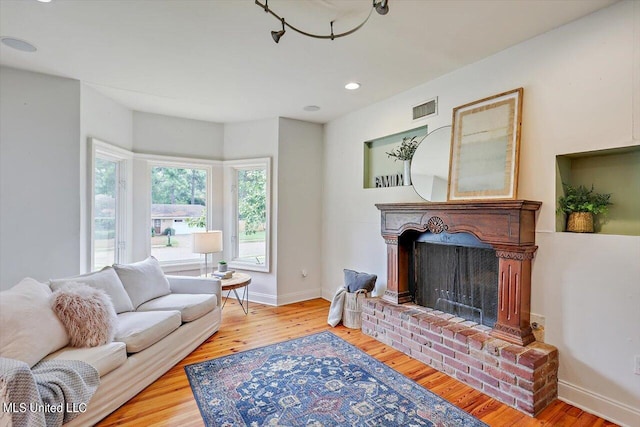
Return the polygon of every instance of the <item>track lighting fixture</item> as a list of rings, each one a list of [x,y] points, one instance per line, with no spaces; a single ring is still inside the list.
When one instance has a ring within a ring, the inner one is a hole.
[[[379,15],[385,15],[389,12],[388,0],[372,0],[372,7],[368,15],[364,21],[350,30],[341,33],[335,34],[333,30],[333,25],[334,21],[330,21],[330,34],[326,35],[316,34],[306,32],[286,22],[285,18],[281,17],[270,9],[268,6],[268,0],[264,0],[264,5],[259,0],[255,0],[255,4],[263,8],[265,12],[270,14],[282,22],[282,29],[278,31],[271,31],[271,36],[277,44],[286,31],[285,26],[296,32],[309,37],[321,39],[328,39],[333,40],[336,38],[343,37],[353,33],[360,29],[369,19],[374,9]]]

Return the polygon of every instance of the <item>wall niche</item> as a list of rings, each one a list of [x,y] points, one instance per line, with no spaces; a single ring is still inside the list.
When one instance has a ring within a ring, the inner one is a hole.
[[[600,234],[640,236],[640,145],[610,149],[561,155],[556,156],[556,204],[559,197],[564,194],[563,183],[575,186],[583,185],[588,188],[594,187],[595,191],[599,193],[612,193],[611,200],[612,204],[607,215],[597,215],[595,219],[595,232]],[[562,214],[557,214],[556,231],[565,231],[566,221],[566,216]]]

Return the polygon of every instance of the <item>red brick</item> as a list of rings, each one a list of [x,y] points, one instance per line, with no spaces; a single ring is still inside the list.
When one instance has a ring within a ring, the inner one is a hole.
[[[410,338],[412,337],[412,333],[407,329],[403,328],[396,329],[396,331],[403,337]]]
[[[400,351],[406,354],[411,354],[410,348],[398,341],[392,340],[391,345],[393,347],[399,351]]]
[[[450,323],[445,320],[437,320],[429,324],[430,330],[437,333],[442,333],[442,329],[445,325],[446,327]]]
[[[499,386],[499,381],[482,371],[478,370],[474,368],[470,368],[469,373],[471,376],[481,381],[482,381],[483,384],[492,386],[497,387]]]
[[[511,406],[515,406],[515,398],[509,394],[490,385],[485,384],[483,389],[485,393]]]
[[[423,336],[416,333],[413,333],[412,335],[412,339],[416,342],[422,346],[427,346],[427,348],[430,344],[430,340],[429,340]]]
[[[541,388],[545,385],[546,381],[545,379],[540,379],[536,381],[535,382],[526,380],[522,378],[517,378],[517,385],[523,389],[527,391],[533,392],[540,389]]]
[[[516,386],[514,386],[511,390],[511,394],[518,400],[526,402],[533,402],[534,396],[532,392],[528,391]]]
[[[414,351],[421,352],[422,350],[422,345],[412,339],[403,337],[402,339],[402,343],[411,349],[413,354]]]
[[[379,325],[383,328],[389,331],[393,331],[394,329],[394,325],[393,325],[389,322],[388,321],[379,319],[378,321],[378,325]]]
[[[420,352],[412,352],[412,357],[423,363],[428,365],[431,364],[431,357],[428,355],[424,353]]]
[[[504,341],[497,339],[491,339],[485,342],[485,350],[491,354],[496,355],[494,356],[499,356],[502,348],[506,347],[511,344]]]
[[[467,354],[469,353],[469,349],[468,349],[467,345],[454,341],[450,339],[443,339],[443,344],[450,348],[454,349],[457,352],[461,352]]]
[[[503,360],[500,362],[500,366],[503,370],[516,375],[517,377],[522,378],[528,381],[534,381],[534,372],[530,369],[515,365],[510,363]]]
[[[424,336],[429,339],[432,343],[441,343],[444,341],[443,340],[442,336],[433,332],[429,331],[425,331],[423,335]]]
[[[530,349],[519,355],[518,360],[518,364],[532,369],[536,369],[545,364],[548,360],[548,355],[534,349]]]
[[[455,334],[455,339],[460,342],[465,344],[469,342],[470,337],[479,333],[478,331],[471,329],[465,329],[460,331]]]
[[[483,367],[483,362],[469,355],[462,353],[457,352],[455,355],[455,358],[470,367],[473,367],[481,370]]]
[[[456,374],[456,378],[465,383],[479,390],[482,390],[483,385],[482,381],[472,377],[472,376],[463,372],[457,372]]]
[[[514,345],[510,345],[502,349],[500,356],[504,359],[515,364],[519,355],[527,351],[527,348],[525,347]]]
[[[516,384],[516,376],[512,373],[506,372],[496,367],[490,366],[488,365],[484,367],[484,371],[488,374],[502,382],[510,384]]]
[[[427,355],[433,360],[440,362],[442,362],[444,356],[440,353],[431,349],[432,348],[427,348],[423,347],[421,352]]]
[[[432,359],[430,366],[431,366],[435,369],[442,372],[443,370],[444,372],[444,367],[442,363],[440,361]]]
[[[390,339],[397,342],[401,342],[401,335],[397,333],[387,329],[386,334],[389,338]]]
[[[487,353],[481,350],[475,350],[471,349],[470,352],[471,357],[473,357],[483,362],[484,366],[485,365],[499,366],[499,360],[497,357]]]
[[[443,372],[452,377],[455,377],[457,372],[456,369],[449,365],[443,365]]]
[[[454,350],[451,349],[444,346],[440,344],[435,343],[432,345],[432,349],[444,355],[454,358],[455,354]]]
[[[444,363],[445,365],[449,365],[456,369],[457,370],[466,373],[470,372],[469,371],[469,366],[457,360],[453,359],[449,357],[445,357],[444,359]]]
[[[387,320],[388,322],[397,327],[402,326],[402,320],[398,317],[391,317],[387,318]]]
[[[481,350],[483,349],[485,344],[490,338],[488,335],[482,333],[478,333],[480,334],[473,335],[469,337],[469,346],[474,349]]]
[[[445,338],[449,338],[452,339],[455,335],[456,333],[465,329],[465,328],[466,327],[455,324],[450,324],[442,327],[442,333]]]

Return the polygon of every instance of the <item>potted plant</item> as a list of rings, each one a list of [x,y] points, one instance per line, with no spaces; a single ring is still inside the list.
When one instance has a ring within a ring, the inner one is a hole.
[[[227,265],[226,261],[222,260],[218,262],[218,271],[221,272],[226,272],[227,270]]]
[[[593,222],[594,215],[605,214],[608,212],[608,206],[612,204],[610,200],[611,193],[596,193],[593,186],[589,189],[582,185],[575,187],[568,184],[563,184],[566,193],[558,199],[558,213],[564,213],[568,214],[566,231],[575,232],[594,232]]]
[[[417,136],[411,137],[404,137],[400,145],[390,152],[386,152],[387,156],[395,158],[394,161],[398,160],[402,160],[404,162],[404,166],[403,181],[404,185],[411,185],[410,172],[411,160],[420,142],[416,140]]]

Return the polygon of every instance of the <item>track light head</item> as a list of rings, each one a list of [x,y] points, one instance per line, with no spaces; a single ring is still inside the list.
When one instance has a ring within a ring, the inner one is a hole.
[[[271,31],[271,35],[273,39],[276,43],[278,43],[281,37],[285,34],[285,30],[281,30],[279,31]]]
[[[285,34],[285,22],[284,18],[281,18],[282,25],[282,29],[279,31],[271,31],[271,35],[275,43],[279,43],[280,38]]]
[[[389,12],[388,0],[382,0],[374,4],[375,10],[381,15],[385,15]]]

